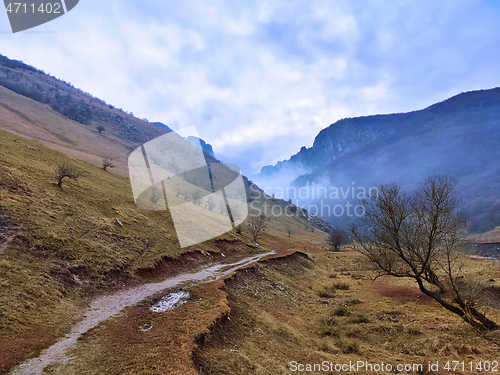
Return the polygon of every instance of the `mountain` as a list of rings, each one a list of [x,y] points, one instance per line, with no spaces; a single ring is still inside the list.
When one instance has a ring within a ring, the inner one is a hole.
[[[382,183],[397,182],[409,190],[430,174],[447,174],[455,177],[458,182],[457,187],[463,200],[463,210],[470,216],[470,230],[477,232],[487,231],[500,224],[500,199],[498,195],[500,182],[500,88],[463,93],[419,111],[404,113],[342,119],[324,129],[317,135],[311,148],[303,148],[289,159],[278,163],[274,166],[265,166],[255,180],[262,187],[271,187],[286,198],[293,198],[300,206],[317,205],[320,216],[335,224],[346,224],[355,220],[345,214],[346,203],[356,205],[359,200],[358,194]],[[333,212],[336,205],[343,207],[344,212],[339,208]],[[301,187],[303,192],[302,197],[297,194]],[[321,201],[326,208],[321,213]]]
[[[173,130],[165,124],[161,122],[153,122],[153,124],[168,131],[168,132],[172,132]]]
[[[189,136],[184,138],[193,145],[197,147],[202,149],[205,152],[213,157],[214,156],[214,152],[212,146],[204,141],[203,139],[193,136]],[[174,131],[169,127],[163,123],[159,122],[154,122],[152,123],[170,132]]]
[[[203,139],[193,136],[189,136],[185,138],[188,142],[201,149],[208,154],[212,156],[214,156],[214,152],[212,146],[204,141]]]

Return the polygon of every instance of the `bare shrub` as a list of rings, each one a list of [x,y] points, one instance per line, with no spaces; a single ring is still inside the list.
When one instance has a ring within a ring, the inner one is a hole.
[[[266,215],[258,215],[254,216],[251,216],[247,219],[248,227],[254,241],[258,241],[257,240],[262,231],[266,228],[267,224],[268,224]]]
[[[348,239],[348,235],[345,230],[339,228],[335,228],[328,233],[327,243],[329,247],[330,251],[332,251],[336,252],[340,250],[341,245],[346,243]]]
[[[62,164],[57,166],[57,168],[55,172],[57,183],[57,185],[61,188],[62,188],[62,184],[64,179],[67,178],[77,180],[81,176],[81,172],[78,169],[67,164]]]
[[[109,158],[103,158],[102,161],[102,169],[105,171],[107,171],[108,168],[114,168],[115,166],[113,162],[113,159]]]
[[[348,307],[344,306],[337,306],[332,312],[332,316],[347,316],[351,315],[351,311]]]
[[[325,286],[317,292],[319,297],[324,298],[330,298],[335,296],[336,290],[334,286],[330,285],[331,286]]]
[[[340,282],[333,284],[332,286],[337,289],[340,290],[349,290],[349,288],[350,288],[348,284]]]
[[[463,262],[460,246],[464,242],[466,219],[457,212],[459,205],[458,193],[455,188],[457,182],[449,176],[430,176],[411,193],[405,192],[396,184],[379,185],[379,195],[364,201],[366,212],[362,219],[364,226],[362,232],[353,226],[352,232],[356,240],[355,249],[365,255],[376,267],[380,275],[389,275],[414,279],[423,293],[432,298],[449,311],[459,316],[474,327],[481,330],[495,330],[500,327],[478,310],[478,293],[483,288],[471,280],[467,282],[462,272]]]

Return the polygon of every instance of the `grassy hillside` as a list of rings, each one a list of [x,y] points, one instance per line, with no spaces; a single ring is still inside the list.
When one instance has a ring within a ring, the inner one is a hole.
[[[3,120],[1,128],[30,139],[36,140],[49,147],[93,163],[99,165],[103,157],[114,158],[115,172],[127,175],[127,155],[136,147],[167,132],[168,131],[116,108],[68,84],[24,64],[10,60],[0,55],[0,116]]]
[[[498,332],[483,335],[476,332],[433,302],[426,299],[410,281],[382,278],[373,283],[373,273],[358,255],[347,251],[335,254],[325,252],[325,237],[304,214],[272,216],[272,207],[283,206],[283,201],[260,195],[251,205],[252,211],[263,210],[267,203],[268,224],[256,246],[245,229],[241,236],[234,232],[191,248],[213,253],[247,252],[273,249],[282,254],[299,251],[309,256],[294,255],[286,260],[270,261],[244,271],[226,281],[197,286],[190,291],[196,298],[179,308],[163,313],[152,313],[146,304],[128,308],[121,314],[86,333],[72,354],[77,358],[65,366],[53,366],[46,371],[56,374],[93,373],[195,374],[200,369],[206,374],[287,374],[292,360],[302,363],[358,361],[419,364],[438,360],[493,361],[498,355]],[[73,323],[82,317],[89,297],[128,285],[167,276],[177,269],[166,264],[182,266],[183,252],[178,246],[168,212],[139,210],[134,203],[128,179],[7,132],[0,131],[0,284],[3,288],[0,294],[0,371],[35,355],[69,331]],[[84,172],[79,181],[67,180],[60,190],[53,177],[56,166],[64,161]],[[488,316],[500,322],[499,311],[488,306]],[[164,257],[179,258],[182,262],[164,262]],[[492,293],[498,290],[498,280],[490,284]],[[153,327],[144,333],[140,328],[145,325]],[[496,280],[500,277],[497,269],[491,277]],[[195,261],[184,268],[196,266]]]
[[[36,143],[4,131],[0,131],[0,266],[0,349],[15,348],[15,337],[22,343],[25,337],[37,338],[40,342],[20,345],[28,349],[15,352],[18,357],[29,356],[58,336],[75,317],[75,311],[86,296],[116,288],[124,283],[140,282],[135,275],[136,270],[152,268],[165,257],[178,257],[184,250],[179,249],[170,215],[165,211],[142,211],[135,206],[128,179],[120,175],[105,171],[91,164],[67,156]],[[60,163],[68,163],[82,171],[82,177],[77,181],[65,181],[61,190],[55,183],[55,168]],[[213,242],[199,245],[197,249],[219,251]],[[231,240],[237,234],[229,234],[223,238]],[[54,328],[54,332],[46,333],[48,325]]]
[[[202,337],[193,357],[199,374],[288,374],[292,373],[355,374],[403,373],[414,374],[471,374],[486,373],[475,368],[480,361],[498,361],[500,338],[498,331],[485,334],[479,333],[420,292],[416,284],[410,280],[385,277],[374,280],[375,274],[360,254],[345,250],[339,253],[327,253],[318,248],[307,246],[306,255],[297,253],[285,259],[263,261],[252,269],[239,271],[235,276],[227,280],[222,288],[227,294],[228,313],[211,333]],[[323,360],[335,364],[366,362],[373,364],[392,364],[394,371],[378,371],[365,368],[343,371],[333,369],[311,372],[294,370],[291,364],[322,364]],[[474,369],[451,371],[443,369],[447,361],[474,362]],[[484,307],[490,317],[500,322],[500,311],[491,307]],[[468,266],[469,272],[478,272],[480,264],[472,261]],[[428,362],[433,363],[439,362],[439,371],[428,371]],[[402,365],[402,371],[397,371],[396,365]],[[499,276],[497,268],[494,274],[495,279]],[[403,369],[405,365],[410,365],[407,372]]]
[[[246,230],[240,235],[233,231],[210,241],[185,249],[179,248],[169,211],[148,211],[140,209],[135,205],[128,178],[112,172],[106,172],[97,166],[48,148],[34,141],[0,130],[0,283],[1,287],[0,298],[0,371],[25,358],[31,357],[66,333],[83,312],[88,298],[94,295],[156,278],[167,277],[176,272],[187,271],[204,262],[234,257],[257,251],[283,247],[280,237],[289,237],[284,227],[291,223],[292,239],[297,236],[324,241],[325,235],[318,230],[314,231],[310,222],[302,217],[286,218],[270,217],[268,229],[263,233],[261,247],[255,246]],[[61,190],[56,184],[55,173],[57,166],[65,163],[79,169],[83,174],[77,181],[65,179]],[[267,199],[269,204],[283,203],[261,195],[252,205],[259,208]],[[222,251],[230,256],[223,258],[207,257],[201,254],[216,254]],[[1,118],[0,127],[4,127],[6,119]],[[187,251],[193,255],[182,255]]]
[[[291,370],[291,362],[317,364],[326,361],[338,364],[361,361],[374,365],[384,363],[394,365],[394,371],[342,371],[346,374],[406,373],[411,374],[475,374],[484,372],[475,369],[479,362],[498,360],[500,337],[497,332],[479,333],[421,293],[411,280],[383,277],[374,281],[375,274],[360,255],[347,250],[337,253],[325,252],[319,239],[309,232],[291,241],[282,236],[280,249],[296,252],[284,258],[268,260],[240,271],[228,279],[192,287],[188,290],[194,297],[181,307],[161,313],[151,312],[147,302],[125,309],[122,314],[86,333],[72,353],[75,358],[70,364],[51,366],[47,373],[60,374],[100,373],[113,374],[167,374],[171,375],[204,374],[219,375],[308,373]],[[473,370],[446,371],[444,367],[447,361],[474,362]],[[500,310],[484,307],[489,316],[500,322]],[[467,267],[470,272],[477,272],[483,264],[476,260]],[[429,371],[424,365],[440,362],[439,371]],[[411,365],[408,371],[396,371],[396,365]],[[316,371],[315,373],[334,374],[340,371]],[[271,246],[269,235],[262,245]]]
[[[103,157],[114,158],[116,166],[115,172],[127,175],[127,157],[131,149],[139,145],[119,138],[118,134],[108,131],[100,133],[93,127],[89,125],[83,125],[75,121],[66,118],[52,109],[47,105],[20,95],[0,86],[0,108],[1,128],[8,131],[39,142],[46,146],[60,151],[72,156],[100,165]]]

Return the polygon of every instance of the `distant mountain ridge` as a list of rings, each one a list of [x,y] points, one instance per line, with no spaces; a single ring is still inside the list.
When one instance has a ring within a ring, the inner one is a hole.
[[[317,135],[311,148],[303,148],[289,159],[263,168],[255,180],[264,186],[299,187],[314,184],[318,186],[347,186],[353,183],[357,186],[369,186],[395,181],[409,188],[431,174],[448,174],[458,178],[458,187],[463,196],[465,212],[471,216],[471,230],[486,231],[500,224],[500,162],[500,88],[467,92],[414,112],[342,119],[324,129]],[[329,217],[333,223],[346,223],[345,218]]]
[[[197,147],[201,147],[202,150],[208,154],[212,156],[214,156],[214,152],[212,146],[204,141],[204,140],[198,137],[193,136],[189,136],[184,138],[186,139],[186,140]]]
[[[302,147],[298,153],[294,155],[288,160],[279,162],[274,166],[266,166],[261,169],[261,174],[265,176],[271,176],[285,169],[290,168],[301,170],[306,173],[312,173],[319,165],[325,165],[350,152],[356,150],[366,144],[385,135],[391,134],[394,130],[389,126],[382,124],[381,129],[377,128],[377,121],[376,116],[344,119],[339,121],[327,128],[321,131],[315,139],[312,148]]]
[[[201,149],[208,154],[213,157],[215,156],[214,153],[212,146],[206,142],[202,139],[194,136],[187,136],[189,137],[184,137],[187,141],[194,145],[194,146],[199,147],[201,146]],[[165,124],[161,122],[154,122],[152,123],[170,132],[174,131],[169,127]]]
[[[161,122],[153,122],[151,123],[166,130],[170,132],[174,131],[173,130],[165,124]]]

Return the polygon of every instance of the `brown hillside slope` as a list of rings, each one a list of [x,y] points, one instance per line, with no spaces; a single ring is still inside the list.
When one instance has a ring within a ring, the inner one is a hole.
[[[32,67],[0,55],[0,108],[1,128],[30,139],[39,141],[46,146],[100,165],[102,157],[109,157],[115,159],[117,173],[127,175],[126,160],[129,153],[138,146],[167,132],[167,131],[112,106],[68,84]],[[99,133],[97,127],[103,127],[103,131]]]
[[[311,227],[311,223],[301,216],[270,217],[269,224],[257,246],[251,242],[249,233],[245,230],[239,235],[233,231],[190,248],[180,249],[169,212],[141,210],[135,205],[128,178],[112,172],[105,172],[99,167],[66,155],[14,134],[0,130],[0,286],[0,373],[25,359],[34,357],[66,333],[85,310],[90,297],[130,285],[159,280],[179,272],[188,272],[203,264],[228,260],[258,251],[285,250],[285,243],[301,238],[308,243],[325,241],[325,234]],[[54,174],[57,164],[64,162],[84,172],[78,181],[65,180],[62,189],[57,186]],[[268,202],[253,201],[253,207],[281,203],[269,197],[260,197]],[[289,227],[293,231],[290,239],[285,229]],[[5,125],[4,119],[0,117],[0,127]]]
[[[122,140],[109,132],[100,134],[93,128],[78,123],[64,117],[47,106],[20,95],[0,86],[0,128],[23,137],[39,142],[45,146],[99,165],[103,157],[110,157],[117,161],[115,171],[123,175],[127,175],[126,161],[127,155],[133,145]]]
[[[206,252],[219,253],[216,240],[197,245],[195,254],[193,248],[181,249],[177,243],[174,227],[168,211],[149,211],[137,209],[127,178],[65,155],[0,129],[0,286],[0,371],[21,360],[32,356],[64,334],[84,306],[84,301],[91,296],[125,286],[143,282],[141,274],[187,252],[193,254],[174,263],[177,267],[164,267],[167,275],[197,266],[200,257],[211,259]],[[57,185],[54,178],[56,166],[63,161],[83,172],[79,181],[65,181],[61,190]],[[233,233],[228,233],[217,240],[241,240]]]
[[[475,243],[496,243],[500,242],[500,227],[496,227],[496,228],[490,231],[483,234],[481,234],[475,235],[470,237],[469,241]]]

